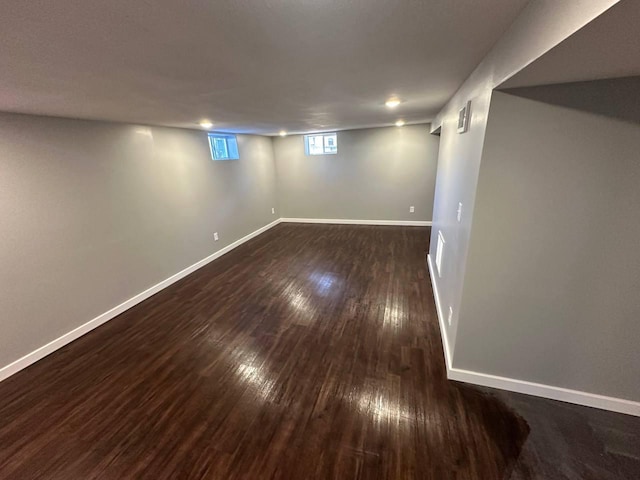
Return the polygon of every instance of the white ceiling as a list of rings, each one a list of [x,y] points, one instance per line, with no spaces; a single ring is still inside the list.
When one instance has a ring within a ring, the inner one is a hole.
[[[499,88],[510,88],[571,82],[635,76],[640,75],[640,0],[622,0],[594,20],[559,44],[537,60],[502,84]]]
[[[437,113],[526,4],[524,0],[78,0],[4,0],[0,17],[0,110],[26,113],[194,128],[202,117],[211,119],[217,130],[269,134],[279,131],[310,131],[388,125],[403,117],[409,124],[428,121]],[[405,102],[393,112],[384,107],[384,99],[396,94]]]

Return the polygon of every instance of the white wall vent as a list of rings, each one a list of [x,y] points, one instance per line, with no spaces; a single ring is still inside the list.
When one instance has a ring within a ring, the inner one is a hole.
[[[441,231],[439,231],[438,234],[436,253],[436,267],[439,277],[443,276],[442,275],[442,262],[443,252],[445,245],[445,241],[443,235]]]
[[[464,107],[461,109],[459,111],[457,130],[458,133],[464,133],[468,131],[470,118],[471,101],[467,101]]]

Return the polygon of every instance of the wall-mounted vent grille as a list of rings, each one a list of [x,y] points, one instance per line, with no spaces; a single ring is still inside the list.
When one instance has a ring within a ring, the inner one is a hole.
[[[439,277],[443,276],[442,275],[442,261],[443,253],[445,245],[445,241],[443,235],[441,231],[439,231],[438,234],[436,253],[436,267]]]

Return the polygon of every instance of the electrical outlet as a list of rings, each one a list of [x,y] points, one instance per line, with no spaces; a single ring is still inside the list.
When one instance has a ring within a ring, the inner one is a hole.
[[[275,214],[275,208],[272,207],[271,212],[273,214]]]
[[[461,222],[462,212],[462,204],[463,203],[459,202],[457,212],[457,221],[460,222]]]
[[[218,241],[219,239],[218,233],[216,231],[214,234],[214,241]]]
[[[410,206],[409,208],[409,212],[412,213],[416,212],[415,211],[415,207],[414,206]]]
[[[452,322],[453,310],[451,306],[450,305],[449,309],[448,320],[448,324],[450,327]]]

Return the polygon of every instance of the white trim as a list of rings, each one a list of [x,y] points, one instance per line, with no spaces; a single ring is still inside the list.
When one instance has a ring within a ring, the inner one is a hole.
[[[445,361],[447,369],[447,376],[449,379],[449,374],[451,362],[451,353],[446,332],[447,332],[445,324],[446,324],[444,314],[441,308],[441,304],[436,282],[435,268],[433,264],[431,255],[427,254],[427,260],[435,303],[436,307],[437,315],[439,322],[443,347],[445,355]]]
[[[433,222],[429,221],[392,220],[367,220],[345,219],[328,219],[306,218],[281,218],[282,223],[302,223],[325,224],[338,224],[361,225],[399,226],[431,226]]]
[[[472,371],[453,367],[451,353],[446,332],[445,319],[441,308],[439,295],[434,273],[435,272],[430,255],[428,255],[428,263],[443,345],[448,379],[473,384],[516,392],[575,404],[637,416],[640,416],[640,402],[601,395],[516,379],[503,377],[490,374]]]
[[[606,396],[547,385],[483,373],[475,372],[457,368],[450,368],[447,373],[447,377],[452,380],[506,390],[575,404],[637,416],[640,416],[640,402]]]
[[[5,379],[66,345],[155,294],[246,242],[280,223],[282,219],[278,219],[245,236],[192,265],[138,294],[126,301],[69,332],[0,369],[0,381]]]

